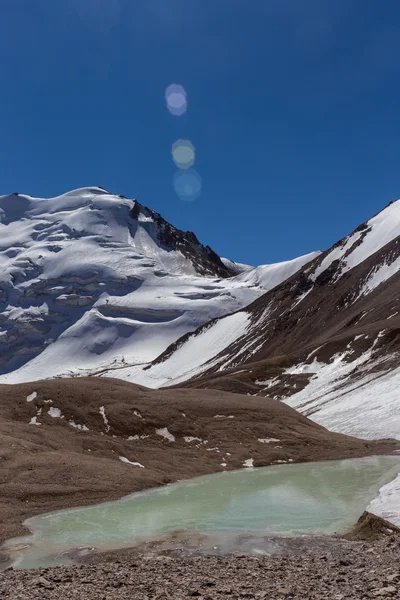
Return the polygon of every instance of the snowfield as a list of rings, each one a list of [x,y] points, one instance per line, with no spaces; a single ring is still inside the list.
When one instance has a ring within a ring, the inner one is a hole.
[[[165,387],[183,382],[203,372],[217,362],[216,355],[244,335],[250,323],[249,314],[242,311],[225,317],[205,328],[197,336],[190,336],[167,360],[155,364],[139,365],[132,367],[109,370],[104,373],[105,376],[113,376],[152,388]]]
[[[334,261],[338,261],[337,274],[337,278],[339,278],[381,249],[400,235],[400,200],[393,202],[355,231],[344,239],[342,244],[338,245],[332,249],[314,271],[309,275],[314,282],[316,278],[330,267]],[[390,277],[394,273],[389,270],[386,277]],[[379,283],[383,281],[381,277]]]
[[[308,385],[301,391],[283,399],[285,403],[301,412],[311,419],[333,431],[367,439],[400,438],[400,367],[394,370],[373,372],[373,367],[378,365],[371,360],[371,353],[366,353],[353,362],[344,362],[345,353],[337,356],[328,364],[314,362],[307,365],[300,365],[287,371],[291,373],[314,373]],[[360,376],[353,380],[350,376],[356,367],[360,370]]]
[[[82,188],[52,199],[43,199],[22,195],[0,196],[0,382],[14,383],[56,376],[83,375],[116,367],[149,363],[180,337],[213,319],[239,310],[293,274],[319,253],[314,253],[286,262],[254,268],[224,260],[237,275],[225,278],[199,273],[190,257],[161,243],[162,226],[157,214],[129,199],[108,193],[100,188]]]

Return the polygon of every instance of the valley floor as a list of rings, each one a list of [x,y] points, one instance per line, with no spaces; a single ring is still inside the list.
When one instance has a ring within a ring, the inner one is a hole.
[[[398,440],[366,441],[330,432],[278,401],[212,390],[151,390],[118,380],[90,379],[55,380],[0,387],[0,456],[2,460],[2,496],[0,502],[0,536],[3,540],[22,533],[21,522],[29,516],[58,509],[114,499],[135,491],[202,474],[240,468],[251,458],[255,466],[395,453],[399,448]],[[273,557],[179,556],[167,552],[147,553],[134,551],[112,557],[98,556],[95,562],[78,566],[26,571],[4,571],[0,578],[0,597],[5,600],[58,599],[175,599],[197,597],[206,600],[225,598],[342,600],[382,597],[399,598],[400,578],[400,544],[398,534],[373,543],[343,542],[326,547],[306,549],[300,554]],[[0,560],[7,561],[4,552]]]
[[[394,440],[368,441],[330,432],[278,401],[213,390],[151,390],[119,380],[85,378],[68,380],[53,380],[10,386],[0,386],[0,454],[1,464],[0,541],[26,533],[21,523],[31,516],[61,509],[114,500],[134,492],[201,475],[243,468],[250,463],[255,467],[276,464],[330,460],[397,453],[400,443]]]

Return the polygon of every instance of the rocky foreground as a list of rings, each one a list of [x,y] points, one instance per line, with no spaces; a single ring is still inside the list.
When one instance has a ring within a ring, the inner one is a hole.
[[[0,579],[0,597],[5,600],[55,599],[96,600],[136,599],[140,600],[196,598],[202,600],[226,599],[305,600],[355,600],[381,598],[400,599],[400,535],[396,534],[373,542],[341,542],[327,548],[304,549],[302,554],[267,557],[229,556],[212,556],[180,557],[147,553],[114,558],[110,562],[26,571],[5,571]]]

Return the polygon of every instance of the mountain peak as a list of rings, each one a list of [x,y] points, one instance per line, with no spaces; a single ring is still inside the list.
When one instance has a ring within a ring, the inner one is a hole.
[[[137,199],[129,199],[120,194],[112,194],[99,187],[86,187],[52,198],[42,199],[24,195],[0,197],[0,368],[4,374],[16,371],[15,377],[33,378],[76,372],[76,366],[91,370],[127,361],[131,363],[152,360],[177,338],[211,319],[238,310],[303,266],[310,258],[300,258],[281,265],[269,265],[234,276],[236,272],[207,245],[203,245],[193,232],[180,230],[169,223],[158,213],[140,203]],[[26,375],[16,372],[21,367]]]

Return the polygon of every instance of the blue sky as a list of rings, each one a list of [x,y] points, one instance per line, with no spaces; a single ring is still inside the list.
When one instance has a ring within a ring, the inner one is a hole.
[[[78,187],[98,184],[113,192],[136,198],[181,228],[191,230],[223,256],[254,264],[284,260],[317,249],[325,249],[400,194],[400,72],[399,50],[400,4],[395,0],[226,0],[0,0],[0,166],[1,180],[0,193],[21,192],[36,196],[53,196]],[[173,189],[175,168],[171,155],[171,146],[178,138],[190,139],[196,150],[196,168],[203,180],[202,196],[191,203],[180,200]],[[166,108],[164,93],[170,83],[183,84],[188,94],[188,113],[174,118]]]

